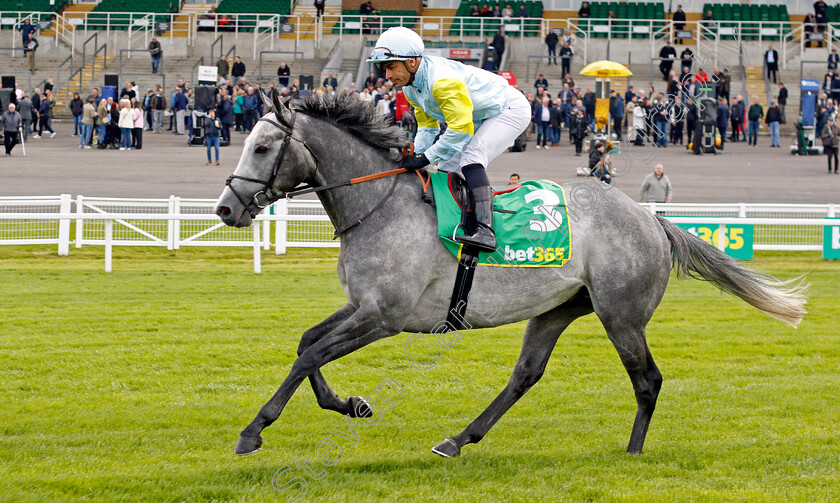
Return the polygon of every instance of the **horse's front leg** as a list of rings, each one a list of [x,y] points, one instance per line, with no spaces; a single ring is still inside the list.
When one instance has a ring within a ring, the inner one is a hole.
[[[363,398],[354,396],[343,401],[331,388],[326,381],[320,370],[317,370],[309,376],[310,383],[319,405],[323,409],[332,410],[344,415],[367,417],[371,414],[370,408]],[[307,330],[302,337],[297,351],[298,357],[309,347],[329,333],[355,313],[357,309],[351,303],[347,303],[340,309],[322,322]]]
[[[311,375],[324,365],[340,357],[350,353],[375,341],[399,333],[403,319],[399,317],[384,317],[381,306],[373,302],[362,306],[336,328],[307,347],[295,361],[289,374],[273,397],[261,408],[257,416],[242,432],[235,448],[237,454],[249,454],[258,451],[262,442],[261,431],[277,419],[293,394],[305,378]]]

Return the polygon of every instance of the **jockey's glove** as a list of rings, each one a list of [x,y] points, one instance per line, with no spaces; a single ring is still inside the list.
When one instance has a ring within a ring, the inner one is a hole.
[[[406,157],[402,162],[401,167],[410,170],[415,170],[420,169],[430,164],[428,158],[423,154],[414,154]]]

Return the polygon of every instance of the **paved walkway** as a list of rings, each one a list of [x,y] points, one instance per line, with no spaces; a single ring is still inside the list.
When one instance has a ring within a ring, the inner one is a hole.
[[[234,170],[246,136],[233,132],[233,145],[221,149],[221,166],[207,166],[204,146],[187,147],[185,136],[144,134],[144,149],[137,151],[78,150],[78,138],[71,137],[72,124],[56,124],[57,137],[53,138],[31,139],[27,143],[27,156],[23,157],[20,145],[14,149],[12,157],[0,156],[0,196],[56,195],[64,193],[89,196],[166,198],[170,195],[215,199],[223,189],[225,179]],[[674,187],[673,202],[840,203],[840,175],[826,175],[826,157],[797,157],[789,153],[790,138],[783,138],[783,148],[769,148],[769,137],[760,137],[758,147],[749,147],[744,143],[728,144],[721,155],[694,156],[682,148],[621,147],[626,153],[614,157],[614,166],[623,173],[615,181],[616,187],[636,199],[641,182],[656,162],[661,162]],[[490,166],[489,175],[495,186],[507,183],[509,173],[517,172],[525,179],[548,179],[560,182],[583,181],[575,172],[575,168],[586,163],[586,157],[574,157],[574,148],[564,136],[561,146],[547,150],[535,150],[533,140],[525,153],[505,153]]]

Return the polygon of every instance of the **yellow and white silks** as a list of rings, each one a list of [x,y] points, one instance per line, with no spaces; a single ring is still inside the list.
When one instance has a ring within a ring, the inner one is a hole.
[[[411,85],[402,88],[406,98],[414,108],[418,129],[415,139],[415,152],[425,154],[430,163],[439,163],[438,170],[459,173],[462,166],[479,163],[486,168],[490,162],[504,152],[525,129],[530,121],[530,106],[522,93],[510,86],[504,78],[487,71],[436,56],[423,56],[421,64]],[[447,130],[434,142],[439,132],[438,121],[447,123]]]

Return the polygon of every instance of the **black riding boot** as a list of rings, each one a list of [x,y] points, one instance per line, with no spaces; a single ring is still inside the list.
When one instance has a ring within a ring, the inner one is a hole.
[[[470,191],[471,206],[476,219],[476,232],[471,235],[458,235],[454,238],[458,242],[473,245],[484,251],[493,252],[496,248],[496,240],[493,228],[493,193],[492,189],[488,184],[474,189]]]

